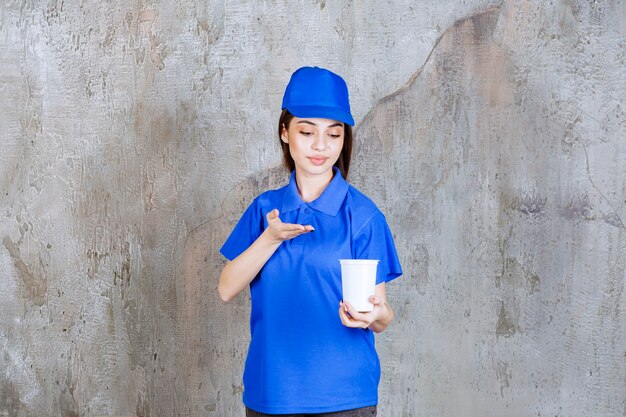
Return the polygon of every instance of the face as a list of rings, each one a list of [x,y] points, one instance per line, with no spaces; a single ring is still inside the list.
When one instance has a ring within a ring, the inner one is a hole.
[[[297,174],[306,175],[327,175],[332,177],[332,167],[338,159],[343,147],[344,137],[344,127],[343,123],[335,120],[318,118],[302,118],[294,117],[289,124],[289,128],[282,131],[281,140],[289,145],[289,151],[295,163]]]

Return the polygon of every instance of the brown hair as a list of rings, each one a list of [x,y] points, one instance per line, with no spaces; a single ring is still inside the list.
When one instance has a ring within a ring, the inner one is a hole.
[[[352,127],[344,122],[344,138],[343,147],[337,160],[334,165],[338,167],[344,179],[347,179],[350,163],[353,141],[353,134]],[[290,154],[288,143],[283,142],[281,138],[283,125],[288,130],[290,122],[295,117],[285,108],[280,115],[278,126],[278,135],[283,153],[283,162],[285,167],[291,172],[293,172],[295,168],[295,163]]]

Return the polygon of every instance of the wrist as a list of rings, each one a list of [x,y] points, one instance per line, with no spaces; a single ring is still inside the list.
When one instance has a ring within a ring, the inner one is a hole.
[[[389,305],[385,300],[380,306],[381,306],[378,316],[372,324],[375,324],[383,327],[384,330],[387,326],[393,319],[393,311]]]
[[[383,301],[381,304],[381,308],[380,312],[379,317],[376,321],[386,321],[390,314],[390,309],[386,301]]]
[[[259,238],[267,246],[271,247],[273,246],[277,248],[282,242],[282,240],[278,239],[274,236],[273,236],[272,232],[268,226],[262,233]]]

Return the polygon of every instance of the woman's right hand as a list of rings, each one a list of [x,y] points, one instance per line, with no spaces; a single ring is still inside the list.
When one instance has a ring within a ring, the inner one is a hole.
[[[267,214],[266,217],[268,221],[268,228],[264,231],[273,242],[277,243],[294,238],[300,235],[314,231],[314,227],[310,225],[306,225],[286,223],[282,222],[279,217],[279,209],[274,209]]]
[[[220,297],[223,301],[230,301],[246,287],[257,275],[271,256],[278,248],[283,241],[292,239],[302,234],[310,232],[314,230],[313,226],[296,224],[284,223],[279,219],[279,210],[275,209],[267,214],[268,226],[262,234],[242,253],[234,259],[226,264],[220,276],[218,284],[218,290]]]

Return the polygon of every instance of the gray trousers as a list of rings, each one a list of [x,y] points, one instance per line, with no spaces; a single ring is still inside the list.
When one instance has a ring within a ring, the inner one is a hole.
[[[376,417],[377,413],[377,406],[369,406],[355,409],[336,412],[313,414],[266,414],[255,411],[246,407],[246,417],[304,417],[308,416],[327,417]]]

